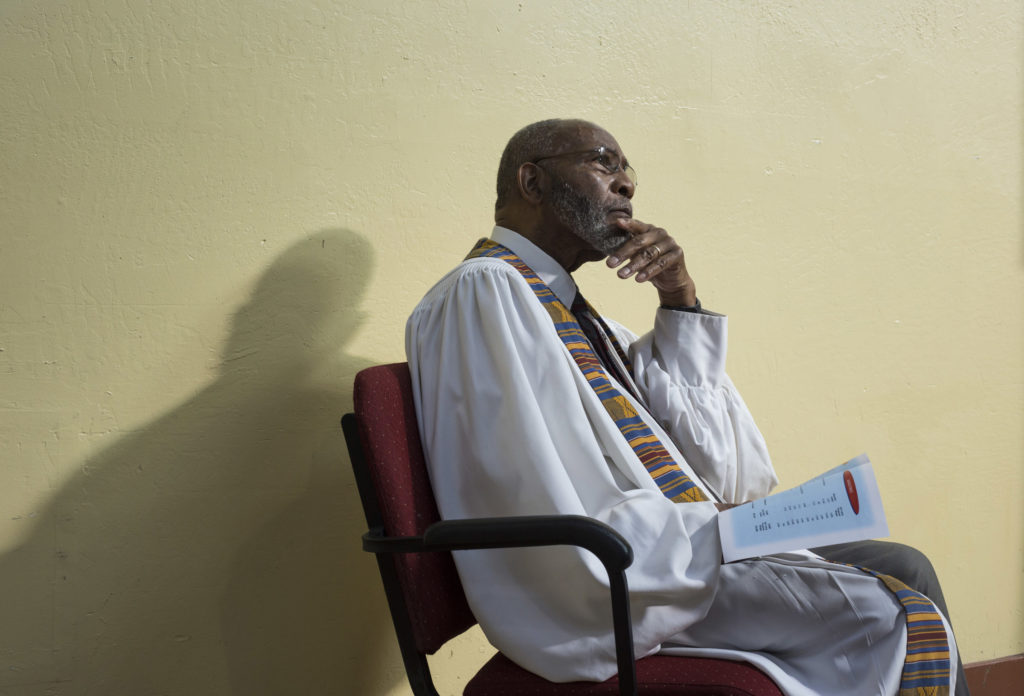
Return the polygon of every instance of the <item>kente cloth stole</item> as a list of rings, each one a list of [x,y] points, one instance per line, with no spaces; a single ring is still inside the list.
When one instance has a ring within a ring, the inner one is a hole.
[[[576,318],[532,270],[509,249],[488,239],[481,239],[466,258],[488,257],[503,260],[516,269],[527,282],[553,321],[557,332],[589,384],[624,437],[664,495],[675,502],[692,502],[709,500],[698,486],[685,474],[639,415],[633,406],[610,382],[600,361],[594,353]],[[606,330],[618,354],[624,357],[624,353],[611,332]],[[598,317],[591,307],[592,316]]]
[[[864,567],[850,564],[842,564],[856,568],[882,581],[904,608],[907,626],[907,649],[898,696],[948,696],[951,677],[950,651],[946,632],[939,613],[930,599],[895,578]]]
[[[577,321],[606,372],[616,379],[619,383],[630,395],[639,401],[639,396],[632,385],[632,381],[627,375],[632,374],[632,365],[615,336],[604,321],[578,291],[569,309]],[[624,374],[608,350],[609,344],[612,346],[625,373]]]

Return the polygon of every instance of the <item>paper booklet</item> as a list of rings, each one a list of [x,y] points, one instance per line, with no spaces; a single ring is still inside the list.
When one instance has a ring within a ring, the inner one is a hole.
[[[746,558],[859,540],[889,536],[889,532],[877,484],[870,460],[863,454],[794,488],[723,511],[718,518],[724,561],[729,562]]]

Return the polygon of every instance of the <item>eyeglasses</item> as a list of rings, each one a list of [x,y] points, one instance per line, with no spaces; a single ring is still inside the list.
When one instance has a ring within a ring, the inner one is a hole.
[[[583,154],[590,154],[594,155],[593,161],[609,174],[613,174],[623,170],[635,188],[638,183],[636,171],[628,164],[623,165],[623,158],[619,153],[604,146],[600,146],[593,149],[569,152],[537,158],[531,161],[536,164],[544,160]]]

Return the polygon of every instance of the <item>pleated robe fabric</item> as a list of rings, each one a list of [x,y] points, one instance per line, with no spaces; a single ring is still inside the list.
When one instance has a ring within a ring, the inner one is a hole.
[[[443,519],[544,514],[578,514],[604,521],[627,537],[636,559],[627,572],[637,657],[655,653],[709,655],[752,662],[769,673],[792,696],[896,694],[905,653],[906,631],[902,608],[879,581],[859,571],[799,552],[722,565],[714,502],[676,504],[664,497],[614,424],[557,335],[551,319],[521,275],[505,261],[479,258],[462,262],[429,291],[407,321],[406,347],[429,474]],[[638,411],[682,468],[713,501],[741,502],[767,495],[777,482],[763,438],[725,370],[727,319],[722,315],[656,309],[653,330],[640,338],[614,322],[608,322],[632,360]],[[573,547],[455,552],[455,560],[471,607],[489,641],[516,663],[552,681],[604,680],[616,672],[607,575],[595,556]],[[497,226],[490,237],[519,255],[568,308],[577,292],[573,279],[553,259],[515,232]],[[640,320],[651,310],[643,308],[631,319]]]

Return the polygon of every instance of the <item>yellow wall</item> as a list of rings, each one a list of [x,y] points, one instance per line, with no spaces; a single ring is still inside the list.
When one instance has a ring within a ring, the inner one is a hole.
[[[350,405],[351,378],[364,365],[401,359],[404,318],[420,296],[491,225],[493,175],[504,140],[525,122],[561,114],[595,119],[615,134],[640,173],[636,212],[681,238],[705,305],[731,314],[730,371],[760,421],[785,484],[792,483],[865,450],[876,462],[894,538],[921,546],[939,568],[968,661],[1024,651],[1024,379],[1024,259],[1022,213],[1022,6],[1014,0],[634,2],[433,2],[5,0],[0,5],[0,668],[0,693],[13,696],[52,694],[406,694],[374,565],[357,544],[363,525],[336,420]],[[595,267],[579,274],[597,306],[640,329],[649,319],[652,295]],[[475,633],[434,660],[445,688],[453,691],[488,650]]]

